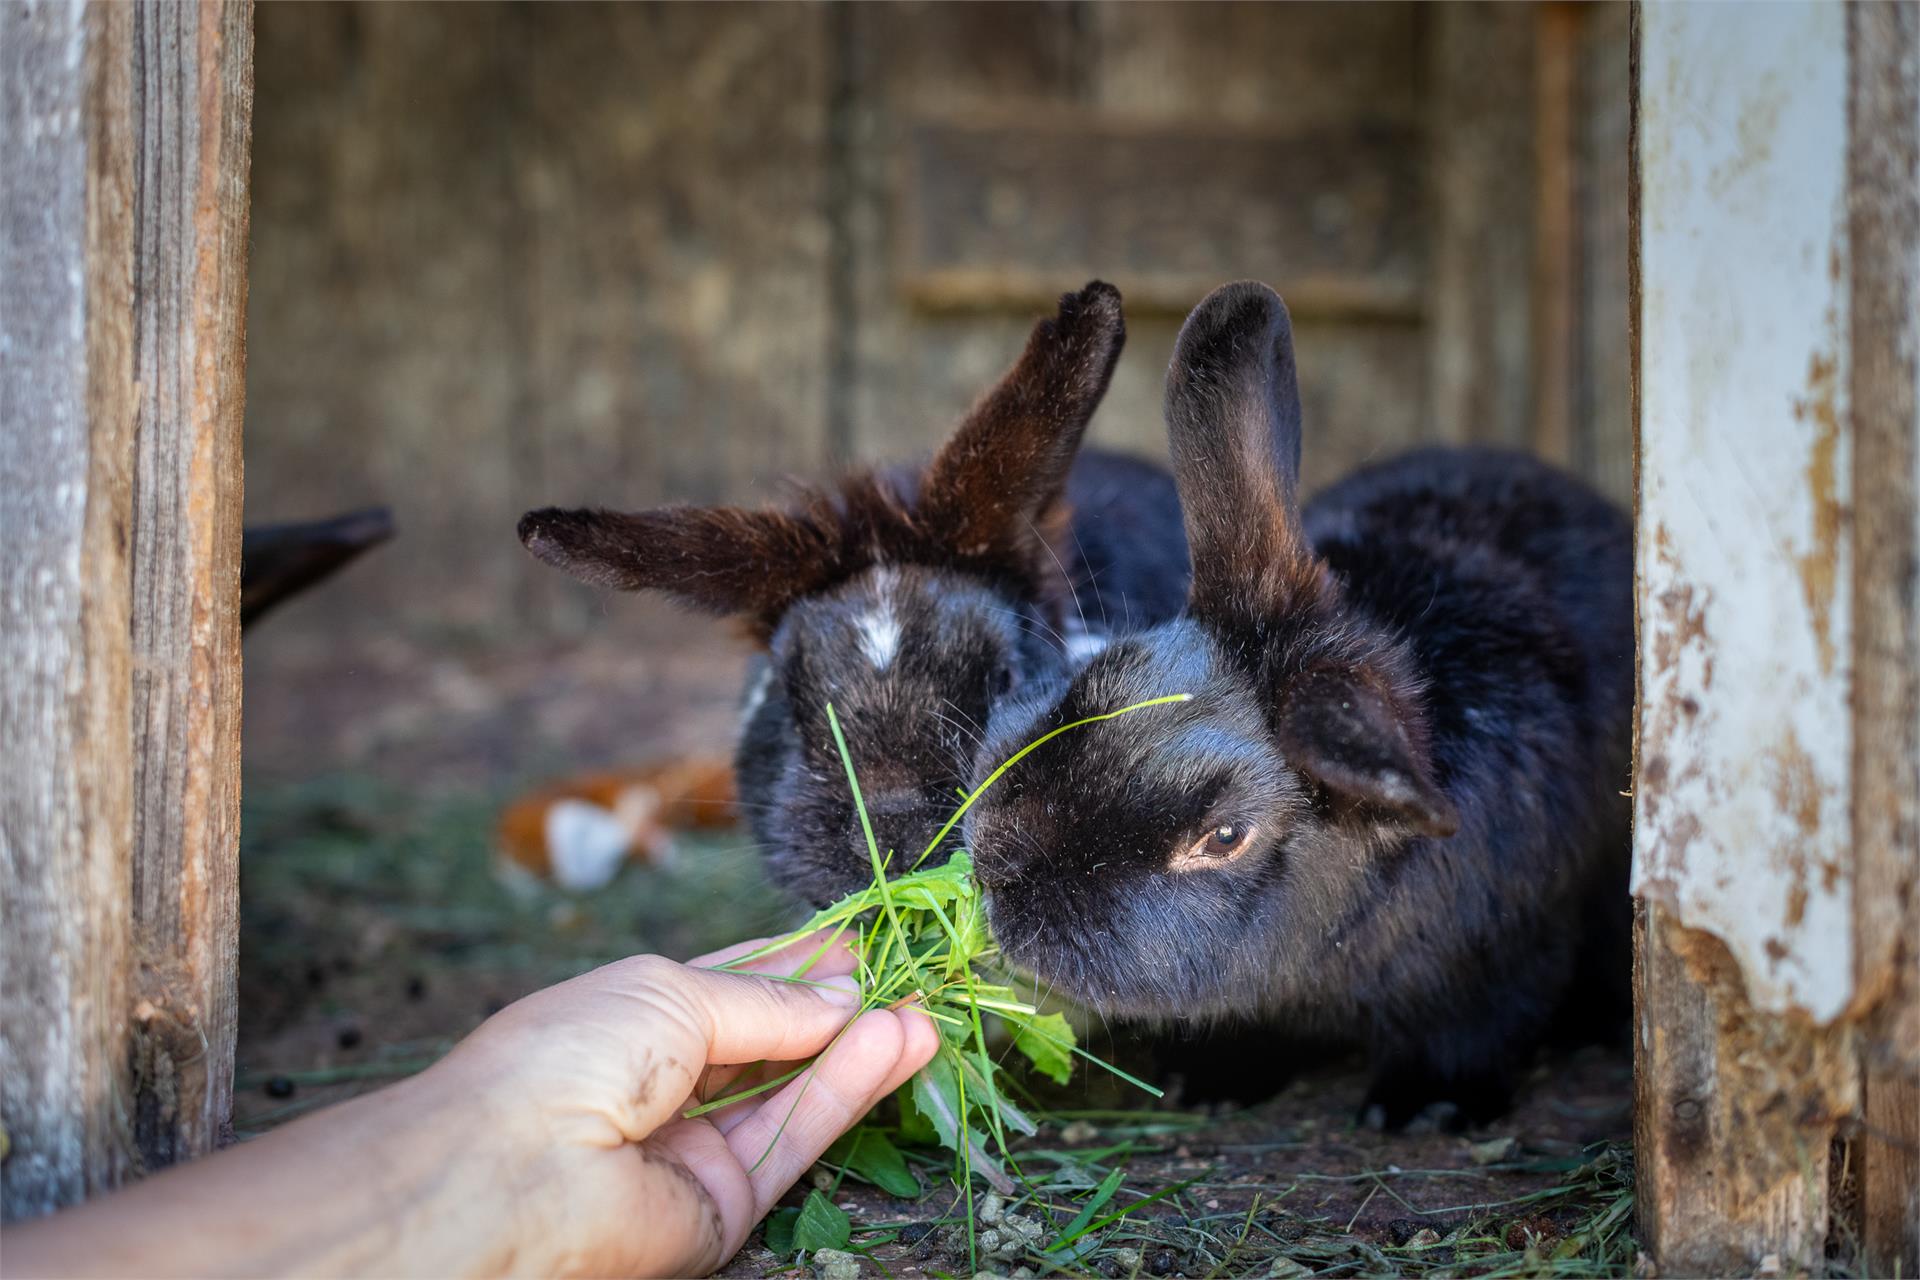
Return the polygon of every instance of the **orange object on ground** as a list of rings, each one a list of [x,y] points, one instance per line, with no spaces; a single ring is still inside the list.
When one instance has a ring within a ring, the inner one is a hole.
[[[733,771],[726,761],[715,758],[694,758],[581,775],[545,786],[513,803],[502,815],[499,830],[503,849],[516,863],[571,890],[593,889],[608,883],[629,858],[657,865],[672,856],[674,831],[725,829],[737,823]]]

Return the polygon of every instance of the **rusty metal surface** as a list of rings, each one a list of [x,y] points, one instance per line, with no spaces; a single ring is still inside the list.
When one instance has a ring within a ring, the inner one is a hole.
[[[1854,985],[1849,837],[1849,443],[1847,435],[1846,16],[1840,5],[1769,6],[1764,21],[1728,21],[1712,6],[1650,6],[1644,10],[1641,79],[1641,481],[1638,555],[1643,676],[1633,891],[1725,943],[1755,1009],[1832,1021],[1848,1007]]]

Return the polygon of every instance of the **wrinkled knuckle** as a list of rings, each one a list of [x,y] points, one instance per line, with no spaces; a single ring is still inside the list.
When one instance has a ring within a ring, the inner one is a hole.
[[[682,965],[662,956],[649,954],[630,958],[621,962],[625,971],[623,975],[650,985],[667,985],[675,981],[684,970]]]

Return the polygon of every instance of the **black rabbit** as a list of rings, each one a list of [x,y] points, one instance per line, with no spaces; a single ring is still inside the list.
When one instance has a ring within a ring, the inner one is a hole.
[[[737,617],[765,652],[750,674],[737,759],[741,802],[779,883],[821,905],[869,881],[871,861],[823,710],[831,700],[841,721],[881,846],[899,850],[895,871],[917,855],[957,805],[992,705],[1029,683],[1059,677],[1113,632],[1173,617],[1185,599],[1187,567],[1177,496],[1165,470],[1121,455],[1076,452],[1125,342],[1120,295],[1097,281],[1062,299],[1056,317],[1038,322],[1019,361],[974,407],[926,468],[856,472],[782,510],[673,507],[637,513],[543,509],[521,519],[519,536],[535,556],[593,584],[624,590],[658,590],[706,612]]]
[[[1115,642],[1059,687],[1032,687],[1001,705],[980,760],[990,765],[1056,725],[1157,695],[1190,692],[1192,700],[1078,728],[1051,741],[1012,770],[972,810],[966,829],[997,940],[1008,959],[1104,1014],[1162,1022],[1246,1020],[1366,1046],[1375,1066],[1368,1118],[1395,1129],[1435,1102],[1455,1124],[1494,1116],[1570,997],[1594,1020],[1620,1008],[1627,981],[1626,804],[1633,681],[1631,529],[1621,512],[1572,477],[1515,453],[1430,449],[1361,470],[1299,510],[1296,497],[1301,422],[1287,310],[1270,288],[1243,282],[1212,293],[1184,324],[1169,375],[1165,408],[1194,572],[1185,616]]]

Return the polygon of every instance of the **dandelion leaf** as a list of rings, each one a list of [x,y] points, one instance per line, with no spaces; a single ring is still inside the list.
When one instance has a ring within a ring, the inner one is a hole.
[[[1031,1061],[1036,1069],[1059,1084],[1065,1085],[1071,1076],[1072,1052],[1077,1037],[1063,1014],[1055,1013],[1012,1021],[1014,1046]]]

